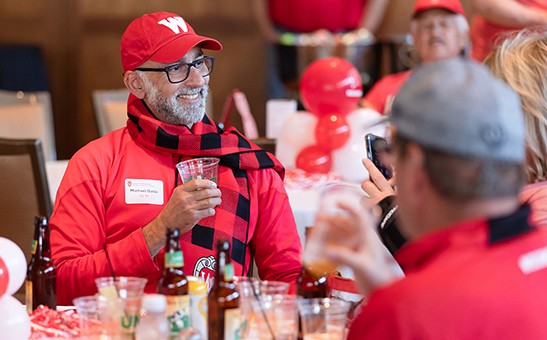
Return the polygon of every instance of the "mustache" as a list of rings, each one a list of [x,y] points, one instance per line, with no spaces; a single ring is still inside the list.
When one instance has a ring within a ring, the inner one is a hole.
[[[428,45],[432,45],[434,43],[440,43],[445,44],[444,38],[443,40],[441,37],[433,37],[431,38],[430,38],[428,43],[430,44]]]
[[[204,86],[197,88],[182,88],[177,91],[175,95],[190,95],[202,93],[206,90],[208,89],[208,85],[204,85]]]

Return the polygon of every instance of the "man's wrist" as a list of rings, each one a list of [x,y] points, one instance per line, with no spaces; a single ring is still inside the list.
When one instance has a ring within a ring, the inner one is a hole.
[[[158,224],[157,218],[148,224],[140,229],[142,229],[143,236],[150,254],[153,259],[165,245],[165,237],[164,233],[161,228]]]

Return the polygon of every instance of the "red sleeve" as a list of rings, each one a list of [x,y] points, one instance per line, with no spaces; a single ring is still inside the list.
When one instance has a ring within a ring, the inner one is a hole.
[[[105,204],[103,200],[103,181],[106,171],[100,164],[109,164],[97,161],[104,152],[93,149],[92,152],[78,153],[71,160],[59,189],[54,211],[50,221],[52,257],[57,267],[57,292],[59,305],[72,305],[72,300],[76,297],[95,294],[97,290],[94,281],[97,277],[111,276],[110,270],[103,247],[108,235],[105,220]],[[158,268],[149,253],[140,227],[130,233],[125,237],[113,242],[109,241],[107,250],[113,264],[114,273],[119,276],[142,276],[157,271]]]
[[[249,183],[251,192],[255,191],[258,198],[258,208],[255,212],[256,216],[251,216],[251,220],[256,218],[256,228],[251,240],[251,246],[254,252],[260,278],[264,280],[274,280],[292,283],[292,291],[294,292],[296,280],[301,270],[301,263],[302,247],[291,208],[289,204],[289,200],[282,181],[278,174],[271,168],[258,171],[249,171]]]
[[[395,95],[406,81],[410,75],[410,70],[405,72],[403,72],[385,76],[375,83],[371,89],[367,93],[364,98],[369,105],[378,112],[382,114],[386,114],[386,103],[392,100]]]

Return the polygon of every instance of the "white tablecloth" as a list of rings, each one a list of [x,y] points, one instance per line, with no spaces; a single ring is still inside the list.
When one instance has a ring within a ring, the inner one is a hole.
[[[300,238],[303,246],[305,239],[305,231],[306,227],[314,225],[314,221],[318,210],[319,202],[319,195],[317,190],[302,190],[288,189],[287,193],[289,197],[289,201],[292,209]]]

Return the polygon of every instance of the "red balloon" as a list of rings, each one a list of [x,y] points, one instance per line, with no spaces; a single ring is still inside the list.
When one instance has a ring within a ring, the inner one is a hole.
[[[296,158],[296,167],[311,173],[328,173],[332,166],[332,157],[329,151],[324,150],[324,149],[317,145],[313,145],[305,148],[300,151]]]
[[[315,129],[315,135],[317,144],[325,150],[332,151],[340,148],[346,144],[350,137],[350,129],[344,116],[338,116],[333,114],[331,115],[324,116],[319,119]]]
[[[303,72],[300,83],[300,95],[305,108],[310,112],[318,116],[333,114],[340,115],[345,115],[356,109],[358,103],[362,95],[363,90],[361,77],[357,69],[349,62],[344,59],[337,57],[330,57],[317,60],[311,63]]]
[[[7,290],[9,279],[9,274],[6,266],[1,257],[0,259],[0,298],[4,295]]]

